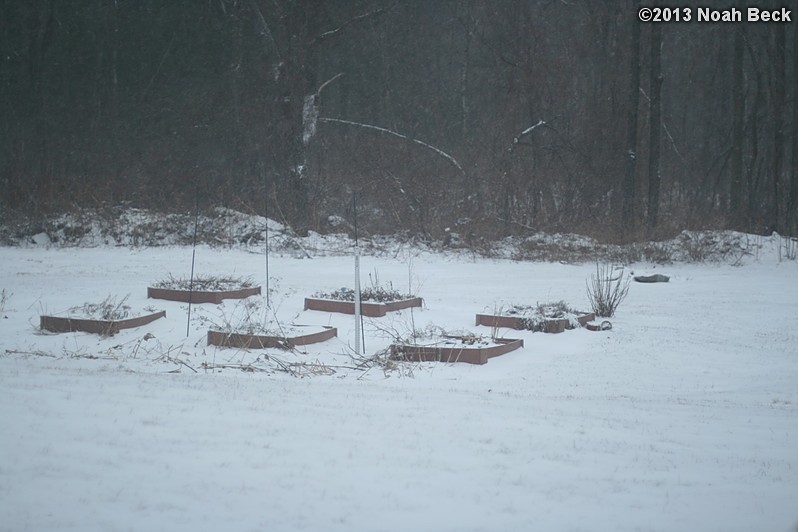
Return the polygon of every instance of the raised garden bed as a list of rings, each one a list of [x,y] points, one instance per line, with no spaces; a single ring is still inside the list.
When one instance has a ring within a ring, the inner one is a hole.
[[[362,290],[361,295],[361,315],[369,317],[384,317],[387,313],[414,307],[422,307],[423,299],[410,294],[406,294],[393,289],[392,285],[381,286],[375,273],[374,279],[369,275],[372,280],[372,285]],[[350,314],[355,314],[355,290],[347,288],[343,288],[330,292],[320,292],[311,297],[305,298],[305,310],[312,310]]]
[[[300,326],[293,326],[286,336],[262,334],[253,334],[217,331],[210,330],[207,335],[207,341],[208,345],[249,349],[276,348],[290,349],[294,347],[322,342],[337,336],[337,329],[332,327],[324,326],[318,330],[304,334],[291,334],[302,329],[308,329],[312,327]]]
[[[210,303],[219,304],[226,299],[242,299],[261,294],[261,286],[255,286],[247,279],[228,277],[198,277],[193,280],[181,278],[177,279],[170,276],[166,279],[159,281],[147,289],[148,298],[162,299],[172,301],[198,303]]]
[[[476,325],[481,325],[493,328],[509,328],[517,330],[526,330],[551,333],[560,333],[566,330],[584,326],[589,322],[595,319],[595,314],[570,310],[562,301],[552,304],[532,306],[512,306],[506,311],[499,314],[476,314]]]
[[[193,291],[152,287],[148,287],[147,297],[151,298],[182,302],[201,303],[213,303],[218,304],[227,299],[241,299],[260,294],[262,289],[259,285],[254,287],[242,288],[236,290],[210,291],[195,290]]]
[[[423,303],[423,299],[419,297],[386,302],[379,302],[361,301],[361,315],[369,317],[383,317],[389,312],[401,310],[413,307],[421,307]],[[312,297],[305,298],[304,310],[312,310],[350,314],[355,314],[355,305],[354,301],[345,301]]]
[[[71,332],[78,331],[99,334],[108,336],[113,335],[123,329],[133,328],[142,326],[166,316],[166,311],[159,311],[153,313],[136,317],[110,320],[108,319],[99,319],[50,316],[46,315],[40,316],[40,328],[46,330],[53,332]]]
[[[132,314],[132,308],[127,303],[128,295],[119,300],[114,296],[109,295],[102,301],[98,303],[87,302],[80,306],[71,308],[62,316],[44,315],[40,316],[40,328],[53,332],[69,332],[80,331],[110,336],[124,329],[142,326],[165,316],[166,312],[149,308],[145,309],[147,314]]]
[[[471,337],[460,337],[451,336],[421,344],[391,344],[390,349],[391,357],[398,360],[419,361],[429,361],[449,363],[459,362],[474,364],[486,364],[490,358],[502,355],[523,347],[523,340],[519,339],[498,338],[486,339]]]

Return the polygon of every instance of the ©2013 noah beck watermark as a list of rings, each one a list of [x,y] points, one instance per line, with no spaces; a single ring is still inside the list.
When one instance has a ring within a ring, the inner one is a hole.
[[[792,23],[792,11],[786,8],[768,10],[757,7],[719,9],[700,7],[641,7],[638,11],[639,21],[652,23],[665,22],[733,23],[747,22],[752,23]]]

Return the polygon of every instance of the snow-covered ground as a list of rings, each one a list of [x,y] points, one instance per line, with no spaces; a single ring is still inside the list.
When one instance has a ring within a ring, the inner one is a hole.
[[[301,379],[278,370],[259,353],[205,346],[207,328],[236,314],[240,302],[194,306],[186,338],[186,304],[146,299],[146,286],[168,275],[187,276],[191,265],[191,247],[0,248],[0,289],[5,290],[0,324],[0,530],[342,530],[795,531],[798,526],[798,262],[778,260],[773,239],[763,239],[764,248],[735,265],[722,264],[631,265],[634,272],[670,274],[669,284],[633,284],[608,332],[570,331],[557,335],[503,330],[503,334],[525,340],[525,347],[483,365],[415,363],[386,374],[381,368],[355,369],[353,317],[303,310],[304,296],[354,285],[352,257],[270,257],[271,301],[278,322],[337,326],[339,338],[295,352],[264,351],[293,366]],[[401,290],[408,287],[426,300],[424,309],[365,320],[365,345],[369,354],[387,347],[391,337],[428,325],[490,334],[489,328],[473,326],[475,314],[507,305],[565,300],[571,307],[588,309],[584,283],[596,266],[519,262],[427,253],[399,247],[393,253],[361,258],[363,284],[373,275]],[[106,338],[83,333],[51,334],[38,331],[39,315],[126,294],[134,310],[151,306],[168,311],[165,319]],[[196,273],[264,278],[265,257],[248,249],[196,249]],[[242,364],[269,370],[246,372],[231,367]]]

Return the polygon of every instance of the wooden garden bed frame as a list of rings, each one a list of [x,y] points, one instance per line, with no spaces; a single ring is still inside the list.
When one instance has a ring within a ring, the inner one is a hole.
[[[421,307],[423,303],[423,299],[419,297],[387,302],[361,302],[361,315],[368,317],[383,317],[389,312],[401,310],[413,307]],[[313,310],[327,312],[334,312],[354,315],[355,311],[355,303],[352,301],[346,301],[317,298],[305,298],[304,306],[305,310]]]
[[[243,299],[252,296],[261,294],[261,286],[249,287],[234,290],[210,291],[194,290],[193,291],[178,289],[148,287],[147,292],[148,298],[152,298],[159,299],[182,302],[201,303],[212,303],[219,304],[226,299]]]
[[[73,332],[78,331],[111,336],[123,329],[133,328],[142,326],[166,316],[166,311],[160,311],[151,314],[130,318],[118,320],[100,320],[84,318],[50,316],[46,315],[40,316],[40,329],[47,330],[53,332]]]
[[[494,338],[493,341],[501,345],[480,347],[462,346],[453,347],[394,344],[390,346],[391,357],[404,360],[419,361],[429,361],[449,363],[459,362],[482,365],[487,363],[490,358],[502,355],[523,347],[523,339]]]
[[[279,336],[248,334],[217,331],[207,331],[207,344],[224,347],[232,347],[246,349],[279,348],[290,349],[297,346],[313,344],[328,340],[337,336],[337,328],[325,326],[323,330],[306,335],[289,336],[283,337]]]
[[[476,325],[482,325],[494,328],[508,328],[518,330],[528,330],[525,324],[527,319],[517,316],[512,316],[476,314]],[[544,320],[544,332],[551,333],[560,333],[566,330],[570,322],[566,319],[558,319],[554,318]],[[582,328],[589,322],[595,319],[595,313],[588,313],[576,317]]]

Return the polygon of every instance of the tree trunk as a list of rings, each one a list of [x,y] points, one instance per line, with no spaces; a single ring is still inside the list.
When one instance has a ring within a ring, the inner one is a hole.
[[[469,93],[468,89],[470,81],[470,73],[471,26],[471,8],[467,5],[464,17],[465,28],[464,29],[464,47],[462,59],[460,92],[461,116],[461,140],[465,142],[469,140],[469,98]]]
[[[649,228],[655,228],[658,223],[660,187],[661,179],[660,157],[661,135],[661,93],[663,81],[661,66],[661,55],[662,37],[660,24],[652,24],[651,29],[651,54],[650,77],[650,124],[649,169],[648,212],[648,224]]]
[[[794,236],[798,235],[798,30],[793,26],[793,76],[791,85],[793,93],[792,147],[791,182],[789,200],[789,210],[788,215],[790,218],[789,233]]]
[[[728,219],[732,228],[739,230],[742,226],[741,204],[743,181],[743,163],[744,121],[745,111],[743,66],[744,56],[744,25],[739,25],[732,28],[733,38],[732,79],[732,148],[730,166],[729,214]]]
[[[311,40],[316,33],[310,12],[314,8],[306,2],[296,2],[286,6],[287,10],[283,22],[285,26],[282,56],[282,60],[277,69],[278,82],[277,99],[275,105],[277,120],[276,128],[279,145],[275,146],[273,153],[277,170],[277,200],[279,209],[290,224],[303,235],[308,228],[309,188],[303,126],[303,122],[306,98],[315,92],[316,79],[315,75],[316,63]]]
[[[627,135],[626,168],[622,190],[623,197],[622,216],[622,232],[625,238],[632,234],[635,224],[635,210],[637,179],[637,130],[639,95],[640,63],[640,22],[635,18],[634,22],[630,20],[631,28],[630,53],[628,91],[629,101],[627,115]],[[635,0],[633,4],[634,8],[631,12],[637,14],[639,1]]]
[[[771,35],[772,40],[773,64],[771,71],[772,78],[771,115],[773,122],[773,154],[771,170],[772,186],[772,201],[773,209],[771,214],[772,218],[769,222],[776,231],[783,232],[785,228],[782,194],[782,183],[785,146],[784,117],[786,104],[785,93],[785,72],[786,68],[785,53],[785,27],[782,23],[774,26]]]

